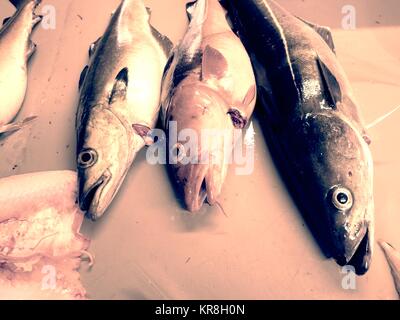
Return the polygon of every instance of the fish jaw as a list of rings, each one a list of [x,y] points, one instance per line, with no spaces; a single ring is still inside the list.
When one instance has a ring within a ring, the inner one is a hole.
[[[400,253],[392,246],[388,243],[383,241],[379,241],[380,246],[382,249],[384,253],[390,267],[391,271],[395,284],[396,289],[399,296],[400,298]]]

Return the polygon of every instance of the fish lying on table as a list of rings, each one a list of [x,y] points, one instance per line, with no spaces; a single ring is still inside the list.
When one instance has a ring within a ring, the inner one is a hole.
[[[0,299],[81,299],[86,297],[86,291],[81,283],[78,270],[81,260],[88,255],[87,250],[90,241],[83,237],[79,232],[84,216],[76,203],[77,185],[77,176],[75,172],[69,171],[56,171],[52,172],[42,172],[8,177],[0,179]]]
[[[82,210],[87,212],[88,217],[94,220],[102,216],[117,193],[137,153],[144,147],[149,131],[154,128],[158,116],[160,105],[161,81],[168,54],[172,47],[172,43],[149,24],[150,13],[141,0],[123,0],[114,14],[104,35],[90,47],[90,63],[82,72],[80,82],[80,101],[77,114],[77,159],[79,183],[79,203]]]
[[[9,0],[17,9],[13,16],[4,20],[3,26],[0,30],[0,95],[1,99],[0,114],[0,134],[8,132],[17,131],[31,122],[36,117],[30,117],[21,122],[10,123],[15,118],[22,106],[27,91],[28,61],[36,50],[36,46],[31,39],[31,34],[36,25],[41,21],[41,16],[34,14],[36,7],[40,4],[41,0]]]
[[[226,13],[217,0],[198,0],[187,4],[187,10],[190,22],[188,29],[181,42],[175,49],[167,65],[163,83],[162,98],[162,122],[167,132],[170,133],[172,123],[176,123],[176,130],[178,134],[188,129],[192,130],[198,139],[197,143],[189,153],[183,143],[168,141],[170,172],[188,210],[192,212],[198,212],[205,201],[212,205],[216,203],[226,176],[229,161],[226,156],[233,148],[233,142],[229,140],[235,129],[243,129],[247,124],[255,106],[256,94],[255,79],[250,60],[240,40],[232,31],[226,19]],[[214,130],[219,133],[227,133],[214,135],[209,142],[205,137],[202,141],[202,134],[207,130]],[[187,157],[185,162],[181,161],[181,157]],[[179,156],[174,159],[175,153]]]
[[[379,243],[385,255],[391,270],[391,271],[395,285],[396,290],[400,298],[400,252],[396,251],[396,249],[388,243],[384,242],[385,241],[380,241]]]
[[[273,157],[297,204],[317,237],[325,254],[336,259],[340,265],[348,264],[355,267],[357,274],[364,274],[370,266],[373,247],[374,223],[373,176],[373,163],[369,146],[370,141],[367,137],[353,93],[345,73],[337,59],[331,33],[328,28],[318,26],[295,17],[273,1],[265,0],[229,0],[224,2],[235,29],[241,37],[251,56],[257,79],[260,106],[264,115],[264,131]]]

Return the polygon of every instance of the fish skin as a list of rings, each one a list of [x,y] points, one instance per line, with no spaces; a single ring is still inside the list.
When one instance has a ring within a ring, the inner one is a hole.
[[[76,125],[77,129],[77,153],[80,207],[91,219],[96,220],[104,214],[120,187],[136,155],[145,145],[145,134],[154,127],[158,116],[162,77],[167,58],[164,48],[172,44],[162,45],[154,34],[149,22],[150,16],[141,0],[123,0],[114,14],[104,35],[91,49],[89,65],[85,68],[80,80],[80,101],[77,113]],[[82,160],[89,156],[89,167],[87,161],[82,167]],[[164,37],[162,41],[167,41]]]
[[[228,11],[235,29],[242,39],[251,56],[257,79],[260,105],[264,119],[264,132],[275,161],[297,205],[305,217],[325,254],[336,259],[340,265],[352,264],[359,275],[365,274],[370,266],[374,240],[373,163],[371,153],[368,146],[369,140],[366,134],[359,110],[348,80],[335,55],[332,37],[328,29],[310,24],[297,18],[271,0],[233,0],[223,2]],[[334,204],[339,202],[333,198],[336,189],[338,196],[350,195],[341,199],[349,206],[344,209],[337,209]],[[345,187],[345,193],[339,191],[338,187]],[[353,206],[349,201],[353,197]]]
[[[28,0],[24,1],[13,1],[17,9],[14,15],[8,19],[0,30],[0,95],[2,98],[2,104],[0,110],[0,133],[8,132],[6,125],[10,123],[15,118],[24,102],[27,86],[28,61],[35,51],[36,46],[30,39],[34,28],[41,20],[41,16],[36,15],[34,11],[41,1],[39,0]],[[15,131],[16,127],[15,125],[12,131]]]
[[[239,39],[232,31],[225,17],[226,13],[217,0],[200,0],[188,3],[187,10],[190,22],[188,29],[181,42],[175,49],[167,65],[163,83],[161,116],[164,127],[168,133],[170,121],[176,121],[178,133],[188,128],[195,130],[199,138],[203,129],[216,130],[224,130],[232,134],[235,128],[244,128],[254,109],[256,94],[255,79],[250,60],[245,49]],[[196,163],[186,164],[178,163],[169,165],[173,180],[177,187],[177,193],[181,195],[187,209],[191,212],[196,212],[200,210],[205,200],[211,205],[216,203],[226,176],[228,165],[224,158],[224,137],[214,137],[214,145],[209,144],[198,147],[195,151],[201,157],[207,154],[211,157],[215,157],[215,161],[204,164]],[[172,146],[168,140],[168,151]],[[230,143],[227,138],[225,144]]]
[[[379,241],[379,243],[384,253],[392,273],[393,278],[395,286],[400,299],[400,252],[398,251],[392,246],[388,243],[383,241]]]

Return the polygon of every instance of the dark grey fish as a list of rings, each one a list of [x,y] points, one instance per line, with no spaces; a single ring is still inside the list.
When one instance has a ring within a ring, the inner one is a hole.
[[[187,4],[187,10],[190,21],[189,27],[180,44],[176,47],[167,67],[163,83],[162,104],[162,113],[163,123],[169,134],[172,120],[176,123],[178,134],[187,129],[192,129],[198,139],[198,144],[193,153],[197,155],[197,159],[205,159],[205,161],[186,163],[179,161],[171,164],[170,168],[179,191],[183,196],[187,209],[192,212],[199,211],[205,200],[211,205],[216,203],[226,176],[228,166],[227,155],[232,148],[229,139],[235,128],[242,129],[247,123],[254,109],[256,97],[256,91],[255,80],[250,60],[245,49],[239,39],[232,31],[225,17],[226,13],[217,0],[199,0]],[[170,155],[175,151],[191,156],[182,143],[173,144],[169,141]],[[210,142],[200,139],[205,130],[213,130],[219,133],[225,132],[226,136],[217,133]]]
[[[234,26],[241,37],[251,56],[257,79],[260,106],[264,115],[264,130],[273,156],[298,206],[305,216],[326,254],[335,258],[340,265],[350,264],[354,266],[358,274],[364,274],[370,266],[373,247],[374,222],[373,179],[373,164],[367,135],[360,117],[360,113],[348,80],[335,54],[334,44],[330,30],[302,20],[292,15],[274,2],[266,0],[232,0],[224,2]]]
[[[88,216],[94,220],[102,216],[117,193],[136,155],[145,145],[148,132],[154,128],[159,113],[160,103],[161,81],[168,54],[172,46],[171,42],[155,30],[149,23],[150,13],[141,0],[124,0],[114,14],[104,35],[90,47],[90,63],[82,73],[80,81],[80,102],[77,114],[77,156],[79,187],[79,201],[81,209],[87,212]]]
[[[0,30],[0,94],[1,98],[0,115],[0,133],[15,131],[28,124],[32,118],[19,122],[11,124],[10,123],[17,115],[24,101],[27,87],[28,67],[28,61],[36,50],[36,46],[31,40],[31,34],[36,25],[41,21],[41,17],[34,13],[35,9],[39,4],[41,0],[9,0],[17,9],[13,16],[4,20],[3,26]]]

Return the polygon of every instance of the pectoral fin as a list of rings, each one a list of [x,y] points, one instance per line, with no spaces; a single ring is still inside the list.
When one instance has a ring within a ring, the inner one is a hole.
[[[342,94],[340,86],[336,78],[322,60],[318,56],[317,60],[318,70],[319,68],[323,88],[325,92],[325,97],[327,98],[327,102],[332,109],[335,109],[338,103],[342,102]]]
[[[314,24],[303,19],[298,17],[298,19],[302,21],[309,26],[315,30],[322,38],[328,45],[335,54],[336,54],[336,52],[332,34],[330,29],[329,27],[321,26]]]
[[[128,82],[128,68],[125,68],[120,71],[116,77],[114,86],[112,91],[110,95],[109,102],[110,105],[114,103],[119,100],[125,100],[127,92]]]

